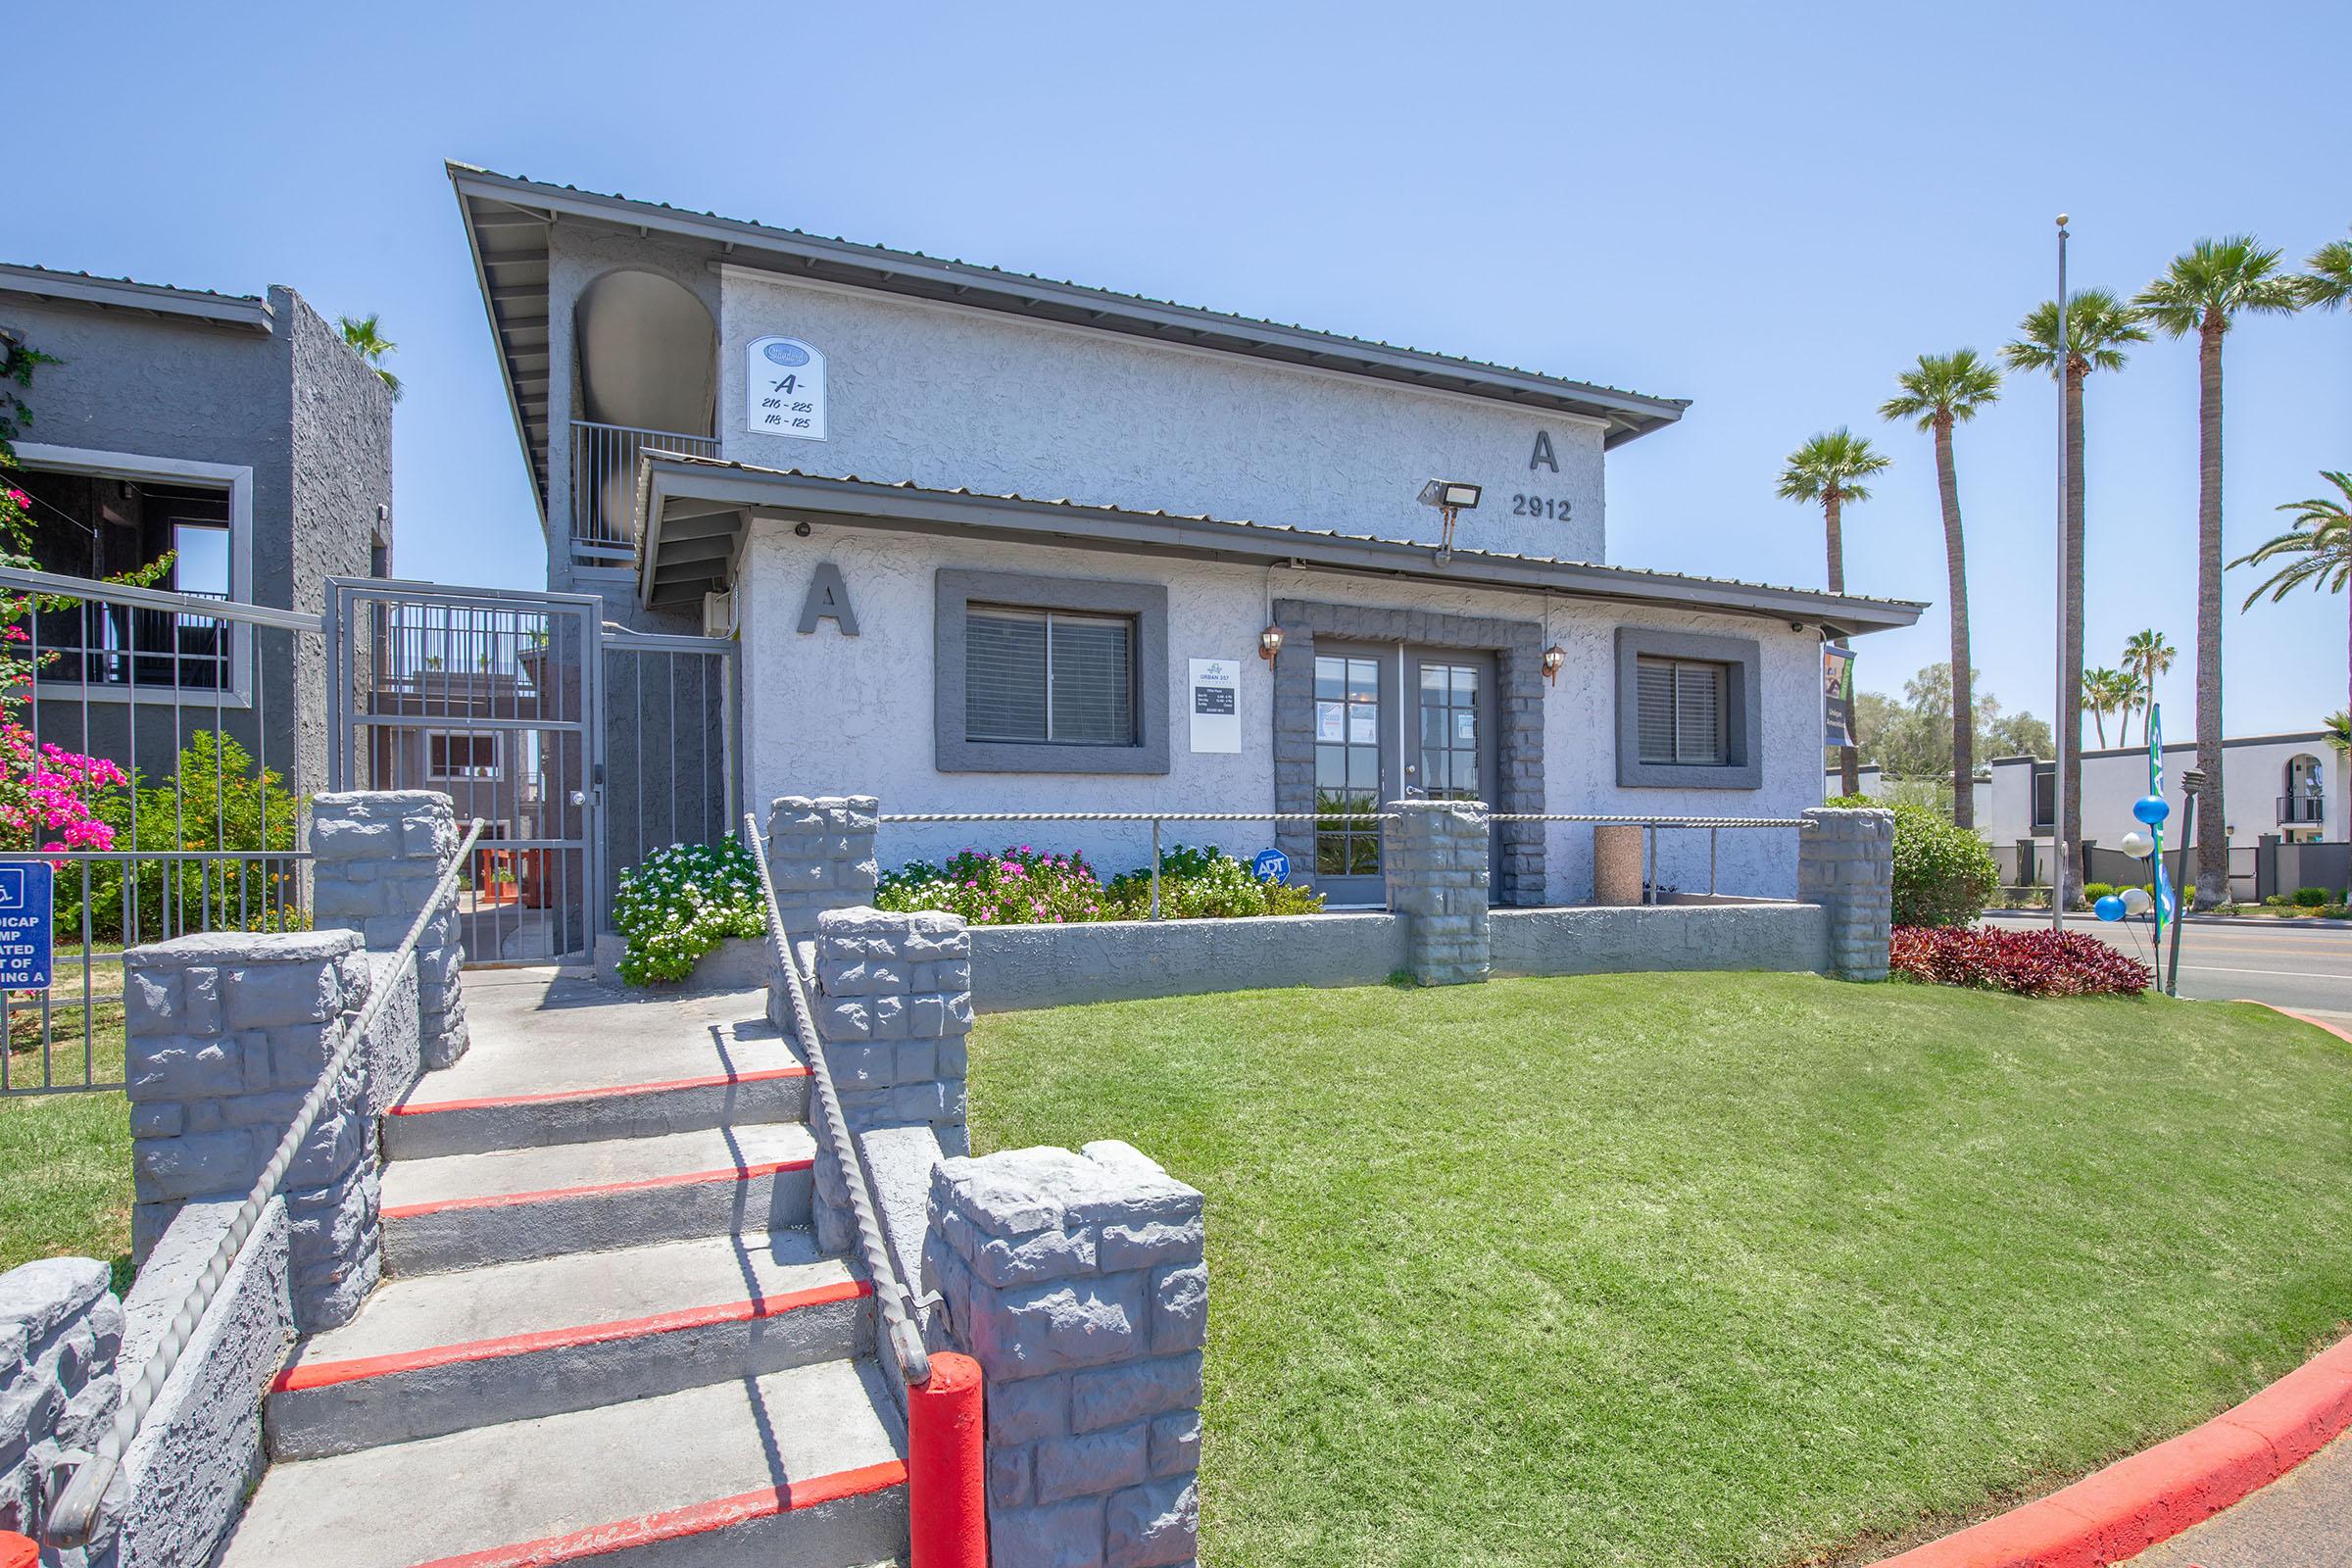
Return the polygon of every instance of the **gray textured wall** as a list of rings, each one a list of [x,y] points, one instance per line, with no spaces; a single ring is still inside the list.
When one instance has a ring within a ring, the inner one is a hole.
[[[1494,910],[1489,916],[1493,975],[1521,976],[1692,970],[1820,971],[1828,968],[1828,912],[1814,904],[1744,904]]]
[[[1097,1002],[1241,990],[1378,984],[1406,965],[1405,928],[1401,917],[1384,913],[1344,913],[1258,919],[1196,919],[971,928],[974,1006],[981,1011],[1004,1011]]]

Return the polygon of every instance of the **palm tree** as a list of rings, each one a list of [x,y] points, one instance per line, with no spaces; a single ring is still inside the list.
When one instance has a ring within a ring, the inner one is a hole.
[[[2133,300],[2143,317],[2176,340],[2194,333],[2199,341],[2199,533],[2196,677],[2197,766],[2204,779],[2197,847],[2197,908],[2210,907],[2226,900],[2228,888],[2228,829],[2223,791],[2223,343],[2235,318],[2246,314],[2289,314],[2304,302],[2301,281],[2278,271],[2279,251],[2260,247],[2250,236],[2234,235],[2218,240],[2202,239],[2179,257]]]
[[[387,388],[393,401],[398,403],[403,393],[402,381],[382,364],[388,356],[397,351],[398,345],[381,334],[378,312],[361,318],[345,316],[338,318],[338,324],[346,343],[368,363]]]
[[[2000,371],[1969,347],[1947,355],[1921,355],[1916,366],[1897,374],[1900,393],[1881,406],[1880,414],[1888,420],[1908,418],[1933,434],[1949,578],[1953,750],[1952,762],[1954,823],[1973,828],[1974,716],[1963,530],[1952,446],[1952,429],[1999,398]]]
[[[2136,701],[2143,713],[2152,707],[2156,677],[2170,671],[2178,654],[2160,631],[2150,628],[2129,637],[2123,657],[2123,668],[2135,674],[2137,681]],[[2147,725],[2143,716],[2143,737]]]
[[[2352,708],[2329,715],[2323,722],[2328,735],[2328,744],[2335,751],[2352,753]]]
[[[2233,566],[2265,564],[2286,557],[2285,564],[2252,592],[2241,607],[2242,613],[2267,592],[2275,604],[2296,588],[2309,585],[2325,593],[2344,593],[2352,579],[2352,472],[2329,470],[2323,473],[2341,497],[2317,497],[2282,505],[2278,510],[2296,514],[2293,528],[2269,540],[2230,564]],[[2348,647],[2352,647],[2352,614],[2348,614]],[[2352,594],[2347,594],[2347,610],[2352,612]]]
[[[2078,671],[2083,667],[2085,536],[2082,393],[2086,377],[2095,370],[2119,371],[2128,363],[2124,346],[2147,341],[2146,331],[2111,290],[2093,288],[2074,292],[2066,303],[2063,325],[2056,301],[2041,302],[2020,322],[2020,336],[2005,346],[2002,356],[2011,369],[2047,372],[2061,380],[2067,459],[2065,509],[2068,571],[2061,589],[2061,669]],[[2061,695],[2056,733],[2067,736],[2065,775],[2057,781],[2062,835],[2068,845],[2082,844],[2080,760],[2082,702],[2079,683],[2072,683]]]
[[[1817,434],[1788,455],[1776,491],[1780,498],[1822,506],[1825,519],[1829,591],[1837,595],[1844,592],[1841,528],[1841,511],[1845,503],[1867,501],[1869,490],[1856,481],[1886,469],[1891,460],[1874,450],[1867,437],[1856,437],[1842,425],[1836,430]],[[1841,793],[1848,796],[1859,794],[1858,760],[1855,747],[1839,748]]]
[[[2307,260],[2308,274],[2299,281],[2303,302],[2308,307],[2332,310],[2352,301],[2352,240],[2334,240],[2324,245]]]
[[[2127,710],[2135,684],[2133,677],[2124,670],[2102,667],[2083,670],[2082,684],[2085,706],[2092,715],[2101,750],[2107,745],[2104,729],[2104,717],[2109,713]]]

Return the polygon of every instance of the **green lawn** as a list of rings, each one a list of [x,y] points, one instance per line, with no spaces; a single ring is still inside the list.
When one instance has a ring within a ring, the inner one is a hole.
[[[2035,1492],[2212,1415],[2303,1360],[2352,1318],[2352,1051],[2320,1031],[2239,1004],[2021,999],[1898,983],[1863,989],[1804,975],[1669,975],[1505,981],[1458,989],[1256,993],[984,1017],[971,1042],[972,1140],[982,1150],[1123,1137],[1206,1192],[1212,1286],[1202,1538],[1217,1568],[1306,1564],[1791,1564],[1983,1512],[1993,1497]]]
[[[0,1273],[34,1258],[62,1254],[93,1256],[113,1262],[118,1290],[128,1289],[131,1178],[127,1101],[120,1091],[0,1098]],[[78,970],[52,992],[50,1081],[61,1084],[122,1081],[123,1044],[121,970],[104,966],[93,974],[91,1054],[85,1067]],[[43,1082],[40,1012],[20,1000],[11,1007],[8,1050],[11,1085],[29,1088]]]

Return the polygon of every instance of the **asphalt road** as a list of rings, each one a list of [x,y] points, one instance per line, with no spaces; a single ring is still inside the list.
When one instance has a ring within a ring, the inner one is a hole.
[[[2218,1515],[2130,1560],[2129,1568],[2342,1568],[2352,1557],[2352,1438],[2340,1438],[2297,1469]]]
[[[2188,921],[2181,930],[2179,995],[2184,999],[2261,1001],[2352,1027],[2352,924],[2287,925],[2250,918],[2239,921]],[[2090,931],[2124,952],[2147,960],[2150,943],[2146,920],[2131,920],[2110,924],[2088,916],[2069,916],[2069,929]],[[2047,914],[1987,914],[1986,921],[2012,927],[2048,924]]]

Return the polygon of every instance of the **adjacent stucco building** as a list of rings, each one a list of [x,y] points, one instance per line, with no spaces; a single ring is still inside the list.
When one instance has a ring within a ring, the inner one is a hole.
[[[739,637],[742,799],[850,790],[880,795],[888,811],[1322,811],[1326,822],[1170,831],[1244,854],[1272,842],[1336,903],[1379,903],[1384,893],[1377,828],[1348,819],[1410,794],[1483,800],[1501,812],[1787,817],[1819,801],[1822,641],[1911,623],[1920,605],[1656,572],[1609,562],[1605,455],[1680,418],[1683,402],[453,167],[452,173],[550,540],[550,586],[604,594],[610,616],[649,629]],[[1511,822],[1494,835],[1497,903],[1573,902],[1590,893],[1588,827]],[[1724,835],[1720,885],[1787,897],[1794,885],[1791,833]],[[1013,839],[1082,849],[1114,873],[1146,858],[1137,829],[1082,824],[1011,831]],[[1004,840],[1006,828],[887,829],[885,863]],[[1665,880],[1703,883],[1708,847],[1702,834],[1668,847]]]
[[[0,265],[0,332],[59,362],[38,367],[25,398],[33,419],[15,445],[35,523],[32,556],[43,570],[89,578],[112,576],[174,554],[173,567],[157,588],[317,613],[327,576],[384,574],[391,551],[391,403],[381,379],[296,292],[278,285],[261,297],[229,295]],[[223,728],[299,791],[325,785],[325,668],[321,638],[251,628],[185,612],[89,605],[41,612],[40,739],[122,760],[132,757],[152,780],[172,773],[177,750],[198,731]]]

